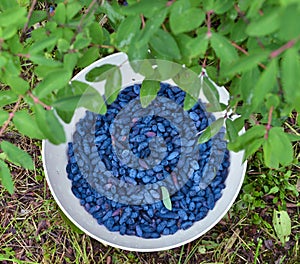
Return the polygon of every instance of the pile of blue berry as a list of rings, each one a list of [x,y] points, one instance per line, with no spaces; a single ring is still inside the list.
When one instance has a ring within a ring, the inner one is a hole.
[[[197,134],[202,131],[214,120],[213,116],[205,112],[204,107],[200,102],[196,104],[188,111],[182,111],[181,115],[176,112],[175,106],[182,108],[186,93],[179,88],[162,82],[157,101],[152,101],[153,110],[149,109],[147,115],[138,113],[143,111],[133,102],[139,101],[140,83],[123,89],[113,103],[107,106],[107,113],[103,115],[87,112],[85,117],[76,124],[76,130],[73,135],[73,142],[68,143],[68,162],[66,170],[69,178],[72,182],[72,191],[86,210],[96,218],[98,223],[113,232],[118,232],[122,235],[132,235],[145,238],[158,238],[162,235],[172,235],[180,229],[184,230],[192,226],[194,222],[203,219],[221,196],[224,188],[229,166],[229,153],[226,148],[226,143],[223,139],[224,132],[218,133],[214,138],[203,144],[197,145]],[[160,188],[165,185],[169,191],[173,210],[168,210],[164,205]],[[187,119],[194,128],[188,127]],[[161,113],[155,110],[160,108]],[[121,113],[126,108],[125,114]]]

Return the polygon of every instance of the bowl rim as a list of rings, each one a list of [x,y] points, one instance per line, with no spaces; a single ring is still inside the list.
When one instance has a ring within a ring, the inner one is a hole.
[[[67,157],[65,152],[67,144],[54,145],[47,140],[42,140],[42,160],[46,179],[51,193],[59,207],[72,223],[85,233],[101,243],[125,250],[143,252],[152,252],[166,250],[178,247],[190,242],[198,238],[210,230],[221,220],[231,207],[238,195],[240,190],[246,173],[247,161],[243,162],[244,150],[237,153],[230,151],[230,163],[229,172],[226,180],[226,186],[222,191],[222,196],[217,202],[215,207],[208,212],[207,216],[203,219],[193,223],[192,227],[186,230],[179,230],[174,234],[155,239],[146,239],[134,236],[121,235],[117,232],[111,232],[102,225],[98,225],[96,220],[90,214],[85,211],[84,207],[79,204],[79,200],[73,194],[70,188],[65,190],[64,187],[70,187],[71,182],[66,176],[65,167],[59,165],[63,156]],[[101,93],[103,93],[104,82],[100,83],[95,83],[87,82],[84,78],[85,74],[93,68],[108,63],[117,65],[121,61],[127,60],[127,55],[124,53],[115,53],[115,54],[105,57],[93,63],[74,76],[72,80],[84,81],[94,87]],[[66,132],[68,142],[74,129],[75,124],[84,113],[84,109],[77,109],[72,120],[69,124],[62,123]],[[226,103],[229,99],[229,94],[225,88],[215,85],[220,95],[221,102]],[[136,83],[140,83],[144,77],[134,72],[135,82],[129,76],[122,87],[130,86],[130,82]],[[227,186],[228,182],[234,187],[233,190]],[[70,201],[70,203],[66,203],[65,195]],[[79,219],[87,219],[83,224]],[[59,184],[62,179],[63,187]],[[167,81],[166,82],[175,85],[175,83]],[[211,218],[210,224],[206,222]],[[125,73],[122,70],[122,78]],[[202,228],[203,224],[206,227]],[[128,66],[131,68],[128,62]]]

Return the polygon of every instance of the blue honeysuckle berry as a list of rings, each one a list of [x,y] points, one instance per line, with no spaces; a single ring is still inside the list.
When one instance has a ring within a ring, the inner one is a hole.
[[[73,142],[69,142],[67,151],[68,159],[66,170],[68,177],[72,183],[72,192],[79,199],[79,203],[96,219],[99,225],[104,225],[110,232],[117,232],[121,235],[127,235],[148,238],[155,238],[176,233],[180,229],[186,230],[192,226],[194,222],[202,220],[221,197],[224,188],[230,162],[230,158],[224,141],[217,139],[213,144],[211,140],[203,144],[197,145],[197,159],[180,160],[183,151],[192,154],[193,142],[182,140],[176,127],[183,122],[183,118],[175,124],[160,116],[150,115],[139,118],[132,117],[135,113],[135,108],[130,111],[122,121],[124,125],[129,125],[128,131],[122,130],[118,139],[112,137],[110,129],[116,117],[129,102],[139,96],[141,84],[136,84],[122,89],[115,102],[107,106],[107,113],[103,116],[89,112],[76,125],[76,131],[73,137]],[[175,192],[171,196],[172,210],[168,210],[161,201],[156,202],[156,199],[161,199],[161,192],[150,189],[144,194],[134,193],[129,189],[128,193],[118,190],[126,183],[136,186],[160,183],[163,179],[169,179],[170,183],[177,186],[181,179],[180,175],[172,173],[177,165],[186,173],[191,172],[189,180]],[[187,112],[187,117],[190,118],[199,132],[206,128],[215,118],[206,114],[203,106],[199,102]],[[185,96],[185,92],[166,83],[161,83],[161,88],[157,95],[172,100],[182,107]],[[218,172],[208,171],[204,173],[205,165],[209,163],[209,158],[216,159],[211,154],[212,149],[225,153]],[[143,170],[130,167],[132,156],[137,157]],[[111,182],[103,184],[101,175],[102,171],[110,177]],[[152,155],[156,156],[159,162],[151,165],[146,159]],[[128,195],[132,196],[139,204],[127,205]],[[90,172],[93,172],[91,178],[95,181],[94,185],[87,181]],[[202,180],[213,179],[207,186]],[[118,202],[112,197],[121,197],[123,202]],[[120,148],[120,153],[115,153],[115,148]],[[116,184],[116,179],[120,180],[120,186]],[[96,190],[104,190],[105,195]],[[186,134],[191,132],[183,128]],[[130,149],[125,147],[127,141]],[[205,186],[204,190],[200,186]]]

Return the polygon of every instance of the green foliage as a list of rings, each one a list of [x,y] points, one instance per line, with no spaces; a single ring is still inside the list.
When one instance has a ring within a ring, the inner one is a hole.
[[[121,78],[120,65],[103,65],[90,71],[86,76],[86,80],[90,82],[105,81],[105,94],[104,98],[89,86],[70,81],[74,73],[98,59],[115,51],[123,51],[127,53],[132,67],[147,78],[142,87],[142,103],[145,107],[155,98],[158,87],[158,81],[171,79],[187,93],[183,109],[189,109],[197,99],[201,89],[209,102],[207,110],[212,111],[225,111],[224,118],[220,118],[200,135],[200,142],[206,141],[217,132],[225,120],[229,147],[233,151],[245,150],[245,159],[262,149],[264,165],[277,169],[290,165],[295,161],[291,141],[299,140],[294,130],[288,133],[282,128],[288,117],[300,109],[300,88],[297,80],[300,69],[300,30],[297,23],[300,12],[300,1],[286,1],[180,0],[176,1],[156,0],[128,1],[128,6],[123,6],[115,0],[111,1],[73,0],[66,1],[56,0],[50,1],[55,11],[50,13],[49,5],[42,1],[32,6],[33,1],[2,0],[0,4],[0,78],[1,82],[0,97],[0,122],[2,126],[0,137],[5,133],[11,121],[19,132],[32,138],[48,139],[55,144],[63,143],[66,138],[60,121],[69,122],[76,108],[82,106],[99,113],[105,113],[107,105],[114,101],[121,88]],[[21,152],[16,152],[18,157],[13,160],[11,156],[1,156],[1,179],[5,186],[12,191],[9,173],[4,161],[11,162],[27,167],[29,163],[23,163]],[[220,104],[217,91],[211,81],[221,85],[225,85],[231,95],[228,105]],[[137,65],[133,60],[154,59],[159,68],[153,69],[152,64],[147,62]],[[201,71],[201,66],[207,70],[200,82],[198,77]],[[238,133],[247,122],[247,131],[243,136]],[[5,140],[2,140],[1,149],[3,153],[7,152]],[[177,66],[167,67],[164,60],[172,61]],[[231,120],[231,114],[239,115],[239,119]],[[294,125],[299,127],[299,114]],[[22,103],[27,104],[26,108],[19,108]]]
[[[277,236],[283,245],[289,240],[289,236],[291,233],[291,220],[287,212],[285,211],[278,211],[274,210],[273,217],[273,225]]]
[[[163,186],[161,186],[162,200],[164,205],[168,210],[172,210],[172,203],[170,197],[169,192],[167,188]]]

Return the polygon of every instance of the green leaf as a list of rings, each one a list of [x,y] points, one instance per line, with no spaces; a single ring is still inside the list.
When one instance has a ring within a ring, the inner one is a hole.
[[[229,40],[225,37],[217,33],[213,33],[211,39],[210,38],[212,47],[216,53],[217,57],[220,58],[221,62],[227,64],[232,63],[232,62],[237,60],[238,57],[236,49],[232,46]]]
[[[251,104],[251,103],[253,96],[254,91],[253,87],[253,83],[256,83],[258,80],[260,76],[260,72],[258,68],[259,67],[254,67],[254,68],[248,71],[244,72],[244,74],[242,74],[240,81],[240,85],[239,85],[241,93],[242,99],[246,104]]]
[[[226,126],[226,130],[229,141],[236,141],[234,140],[238,137],[238,133],[239,131],[237,127],[236,127],[234,123],[231,119],[227,118],[225,122]]]
[[[280,23],[280,15],[277,8],[271,10],[258,19],[253,18],[253,21],[248,25],[246,29],[246,33],[250,36],[264,36],[270,34],[274,32],[279,29]]]
[[[260,63],[266,60],[269,55],[269,52],[267,51],[260,51],[262,52],[255,53],[248,55],[241,56],[238,60],[228,66],[228,67],[224,73],[227,76],[232,75],[238,73],[243,73],[249,71],[255,67]]]
[[[44,55],[30,55],[30,60],[36,64],[40,65],[36,67],[45,66],[47,66],[47,68],[53,68],[62,66],[62,63],[58,61],[54,61],[56,60],[46,58]],[[47,74],[43,74],[43,76],[47,75],[49,73],[47,70]],[[41,76],[40,73],[39,76]],[[66,56],[68,55],[67,53]],[[36,70],[37,71],[38,67]]]
[[[84,107],[89,110],[96,113],[102,114],[106,114],[106,106],[103,98],[101,94],[94,88],[88,84],[78,81],[72,81],[71,84],[64,89],[59,92],[59,99],[52,104],[57,110],[62,111],[69,112],[73,113],[76,107]]]
[[[136,3],[123,8],[122,10],[123,14],[130,15],[135,15],[142,14],[146,17],[149,18],[153,17],[156,13],[160,11],[161,9],[166,8],[166,3],[165,1],[157,0],[152,0],[150,1],[140,1]]]
[[[44,139],[45,138],[43,134],[40,130],[36,122],[35,118],[31,116],[28,112],[24,110],[19,110],[21,111],[16,112],[13,118],[13,122],[16,127],[20,133],[21,132],[23,134],[32,138],[40,139]]]
[[[148,52],[148,45],[146,44],[143,46],[140,45],[133,41],[129,47],[128,52],[128,56],[130,63],[130,64],[135,60],[143,60],[147,58]],[[133,69],[135,70],[134,67]]]
[[[64,60],[63,64],[65,69],[69,71],[70,71],[74,72],[73,71],[77,63],[78,59],[78,54],[76,53],[69,53],[64,55]],[[78,67],[82,67],[80,65],[80,62],[78,62]],[[87,54],[89,51],[88,49]],[[87,66],[86,64],[85,66]]]
[[[108,1],[103,1],[100,8],[102,9],[103,13],[107,15],[109,19],[113,24],[117,24],[120,20],[122,20],[124,16],[122,15],[119,4],[113,2],[111,5]]]
[[[65,39],[62,38],[58,39],[57,43],[57,47],[60,52],[63,53],[68,51],[70,47],[70,43]]]
[[[4,91],[0,91],[0,107],[2,107],[6,105],[11,104],[17,101],[18,97],[12,90],[2,90]]]
[[[87,49],[87,50],[83,52],[83,56],[80,58],[79,58],[77,66],[82,68],[85,67],[86,67],[92,63],[97,59],[99,58],[99,51],[98,47],[91,47]],[[75,53],[74,55],[76,55]]]
[[[3,11],[8,9],[11,8],[19,6],[17,2],[15,1],[7,0],[4,0],[0,1],[0,10]]]
[[[122,81],[122,77],[121,72],[119,67],[115,66],[115,67],[107,72],[107,74],[105,86],[105,92],[106,102],[109,104],[113,103],[117,97],[119,92],[121,89]]]
[[[194,7],[188,9],[184,8],[185,3],[181,1],[182,2],[178,1],[172,5],[172,7],[170,15],[170,25],[172,32],[176,35],[182,33],[191,31],[199,27],[203,22],[205,18],[205,14],[202,9]]]
[[[67,18],[69,21],[82,9],[82,5],[79,2],[75,1],[73,2],[69,2],[66,7],[66,14]]]
[[[66,20],[66,7],[64,3],[60,3],[56,6],[55,11],[54,20],[58,23],[56,24],[61,24],[61,25],[65,24]]]
[[[182,68],[182,66],[176,63],[173,63],[169,61],[163,60],[156,60],[157,68],[158,71],[160,76],[160,81],[162,81],[170,79],[177,75],[181,70]]]
[[[22,94],[24,95],[29,89],[30,88],[29,83],[20,77],[19,76],[15,76],[8,74],[6,77],[6,81],[7,83],[12,89],[16,94]]]
[[[241,19],[240,19],[235,23],[234,23],[231,29],[231,35],[230,39],[238,43],[244,41],[247,37],[246,30],[247,24]]]
[[[264,158],[266,166],[277,169],[279,168],[279,164],[286,166],[292,163],[293,159],[293,148],[288,136],[287,135],[283,130],[283,128],[279,127],[272,127],[268,133],[268,137],[266,141],[263,146],[264,152]]]
[[[65,142],[66,140],[65,132],[63,127],[56,116],[54,112],[54,110],[46,110],[41,106],[36,104],[35,106],[34,104],[34,108],[36,115],[36,120],[39,127],[39,128],[45,136],[52,143],[57,145]]]
[[[265,103],[267,108],[270,109],[272,107],[277,108],[280,104],[280,100],[281,100],[279,96],[275,94],[271,93],[269,94],[267,94],[266,101]]]
[[[38,84],[34,90],[35,95],[40,98],[42,98],[46,96],[55,90],[58,90],[64,87],[69,81],[71,77],[71,72],[67,70],[63,69],[59,69],[49,73],[43,80],[43,81]]]
[[[0,177],[2,185],[6,188],[9,193],[12,194],[14,193],[14,185],[13,180],[11,176],[10,171],[7,165],[4,161],[0,159]]]
[[[20,149],[14,145],[7,141],[2,141],[0,144],[0,146],[3,151],[7,156],[7,159],[18,166],[22,166],[24,168],[32,170],[34,169],[34,164],[30,155],[24,151]]]
[[[214,8],[213,6],[214,13],[219,14],[224,14],[225,12],[229,11],[229,9],[233,8],[233,2],[230,0],[216,0],[215,4],[214,2]]]
[[[146,108],[156,97],[158,92],[160,89],[160,81],[150,80],[144,79],[146,80],[143,80],[140,92],[140,98],[142,107]]]
[[[284,93],[286,100],[296,108],[299,113],[300,109],[300,105],[299,107],[300,97],[300,85],[298,79],[294,77],[299,75],[300,69],[300,64],[299,60],[300,58],[298,53],[298,49],[294,48],[292,48],[287,50],[284,54],[281,66],[282,78],[282,84]]]
[[[253,141],[248,143],[245,148],[245,152],[243,160],[244,162],[247,159],[257,151],[258,151],[260,147],[261,147],[265,140],[266,139],[261,138],[259,139],[253,140]]]
[[[279,188],[278,186],[275,186],[271,188],[267,194],[268,195],[278,193],[280,189]]]
[[[195,58],[199,56],[203,56],[205,53],[207,49],[208,45],[208,39],[206,36],[206,34],[203,34],[199,35],[195,38],[190,38],[186,44],[186,47],[191,58]]]
[[[8,112],[4,110],[0,110],[0,126],[2,126],[7,119],[8,121],[9,115],[9,113]]]
[[[175,40],[170,33],[167,32],[161,29],[159,29],[152,37],[150,40],[150,45],[156,52],[164,57],[171,59],[180,59],[181,57],[180,51],[178,46]]]
[[[201,90],[202,85],[201,81],[197,74],[193,71],[185,67],[182,67],[180,72],[175,76],[173,77],[173,81],[183,90],[195,99],[198,100],[199,96],[200,88]]]
[[[47,11],[43,10],[34,10],[31,17],[30,18],[28,26],[29,28],[37,23],[47,19]]]
[[[222,111],[222,108],[219,99],[219,95],[218,91],[214,85],[207,77],[204,77],[203,80],[203,87],[202,85],[203,92],[205,96],[209,103],[209,104],[207,107],[207,111],[214,112]]]
[[[0,27],[6,27],[14,25],[22,25],[26,20],[26,8],[24,7],[18,7],[20,6],[16,7],[10,8],[0,13]]]
[[[101,45],[102,44],[104,39],[102,27],[97,22],[93,22],[89,27],[90,32],[90,36],[92,40],[93,43]]]
[[[85,36],[84,33],[80,33],[76,35],[76,37],[75,41],[73,45],[75,49],[79,50],[85,48],[89,46],[91,42],[91,38]]]
[[[136,36],[132,41],[133,46],[139,50],[142,50],[142,46],[143,47],[145,48],[150,40],[153,36],[158,30],[161,26],[161,25],[164,21],[167,15],[167,9],[164,9],[154,14],[154,16],[150,18],[146,21],[146,25]],[[134,59],[139,59],[139,57],[134,57]],[[148,49],[146,47],[146,51],[146,53]]]
[[[116,45],[121,50],[125,47],[131,44],[132,39],[133,39],[139,30],[140,29],[141,21],[140,17],[135,15],[136,16],[130,16],[124,19],[119,26],[119,27],[116,33],[116,39],[115,37]]]
[[[163,186],[161,186],[162,198],[163,203],[166,208],[167,209],[171,211],[172,209],[172,203],[170,197],[169,192],[167,188]]]
[[[183,107],[185,111],[186,111],[192,108],[198,101],[195,98],[191,97],[188,93],[185,95],[184,106],[185,107]]]
[[[300,36],[300,28],[298,22],[299,16],[300,18],[300,13],[299,2],[296,4],[292,4],[287,6],[280,15],[280,21],[279,38],[284,41],[288,41],[292,39],[297,38]]]
[[[34,43],[34,44],[30,46],[28,51],[30,55],[33,55],[42,51],[45,49],[52,49],[55,45],[57,41],[57,37],[53,36],[49,36],[51,37],[46,37],[43,39],[39,41]]]
[[[198,140],[198,144],[202,144],[206,142],[218,133],[224,124],[224,118],[220,118],[215,121],[209,126],[205,129],[199,137]]]
[[[299,135],[287,133],[286,134],[289,139],[289,141],[293,142],[298,141],[300,141],[300,135],[298,134]]]
[[[252,108],[254,109],[260,105],[263,101],[266,95],[273,90],[273,89],[277,83],[277,78],[276,80],[278,69],[278,63],[276,59],[273,59],[268,65],[267,67],[260,76],[260,77],[254,88],[253,92],[252,103]]]
[[[109,71],[116,67],[116,65],[109,64],[105,64],[94,68],[85,75],[85,79],[89,82],[99,82],[105,80],[107,76],[108,71]]]
[[[291,220],[287,212],[285,211],[280,211],[274,210],[273,217],[273,225],[277,236],[283,245],[289,240],[289,237],[291,233]]]
[[[245,148],[247,145],[255,140],[259,139],[263,137],[264,137],[266,131],[265,126],[261,125],[257,125],[253,127],[252,127],[245,132],[245,133],[240,136],[237,137],[233,142],[229,142],[228,145],[228,149],[229,149],[236,152],[240,150]]]

